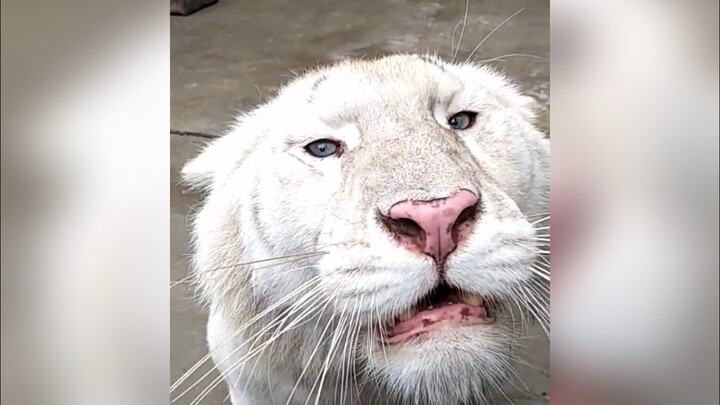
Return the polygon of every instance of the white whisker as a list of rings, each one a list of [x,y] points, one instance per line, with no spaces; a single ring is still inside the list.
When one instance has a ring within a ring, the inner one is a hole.
[[[518,11],[506,19],[497,26],[487,35],[480,42],[471,52],[466,59],[465,62],[466,63],[471,59],[473,55],[491,36],[504,25],[516,16],[525,10],[525,8],[523,8]]]
[[[220,344],[217,348],[206,355],[194,365],[169,388],[171,393],[200,367],[211,358],[213,352],[231,341],[245,330],[251,326],[260,319],[281,306],[308,287],[315,281],[319,280],[319,276],[298,287],[292,292],[282,299],[257,315],[248,321],[243,327],[238,329],[233,335]]]
[[[295,324],[291,324],[273,335],[264,345],[254,351],[247,354],[237,361],[218,377],[209,384],[190,405],[198,405],[202,400],[206,396],[230,374],[240,368],[249,359],[262,352],[268,345],[272,343],[285,333],[295,327]],[[292,321],[296,323],[303,319],[308,313],[312,314],[313,311],[323,304],[327,307],[331,300],[327,298],[326,300],[306,311]],[[270,328],[265,327],[262,333],[266,332]],[[285,322],[289,317],[290,316],[285,316]]]
[[[512,54],[507,54],[487,59],[476,61],[481,64],[486,63],[498,61],[504,61],[505,58],[514,57],[524,57],[536,59],[540,59],[543,57],[536,55],[529,54],[515,53],[510,53]]]
[[[462,27],[459,39],[457,45],[457,46],[452,54],[451,58],[451,62],[454,62],[457,55],[461,46],[462,41],[467,21],[469,9],[469,0],[466,0],[466,3],[464,15],[462,23]]]

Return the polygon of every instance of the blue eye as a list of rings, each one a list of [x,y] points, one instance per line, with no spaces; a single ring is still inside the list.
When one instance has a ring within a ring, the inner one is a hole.
[[[305,146],[305,150],[310,154],[315,157],[322,158],[337,154],[339,154],[341,150],[338,142],[326,139],[319,139],[321,140],[314,141]]]
[[[456,130],[463,130],[468,128],[474,124],[477,113],[464,111],[456,114],[451,117],[448,121],[448,125],[452,128]]]

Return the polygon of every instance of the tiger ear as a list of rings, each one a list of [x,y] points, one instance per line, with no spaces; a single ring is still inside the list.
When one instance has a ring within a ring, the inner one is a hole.
[[[236,142],[234,134],[232,133],[216,139],[207,144],[203,150],[194,158],[184,165],[181,171],[182,182],[192,190],[201,191],[211,189],[218,177],[218,175],[233,157],[235,148],[234,145]]]
[[[257,145],[264,133],[263,128],[257,125],[254,119],[256,112],[250,112],[236,118],[236,122],[227,134],[212,141],[205,147],[199,155],[185,164],[181,171],[182,182],[192,190],[203,191],[211,190],[230,175],[250,153]]]
[[[521,99],[520,109],[524,119],[533,124],[536,122],[538,113],[540,110],[540,104],[538,100],[531,96],[526,95],[522,95],[520,99]]]

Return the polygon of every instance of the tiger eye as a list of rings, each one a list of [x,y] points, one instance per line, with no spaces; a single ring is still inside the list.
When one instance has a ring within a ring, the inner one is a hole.
[[[321,139],[312,142],[305,146],[305,150],[314,157],[323,158],[337,154],[340,148],[339,143],[335,141],[326,139]]]
[[[466,129],[470,127],[474,124],[477,113],[464,111],[454,115],[448,119],[448,125],[453,129],[458,130],[462,130]]]

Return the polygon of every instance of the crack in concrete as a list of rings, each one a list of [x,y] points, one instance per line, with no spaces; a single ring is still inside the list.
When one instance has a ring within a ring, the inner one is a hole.
[[[169,133],[173,135],[190,136],[201,137],[210,139],[214,139],[220,137],[220,135],[204,133],[200,132],[193,131],[175,130],[171,129]]]

